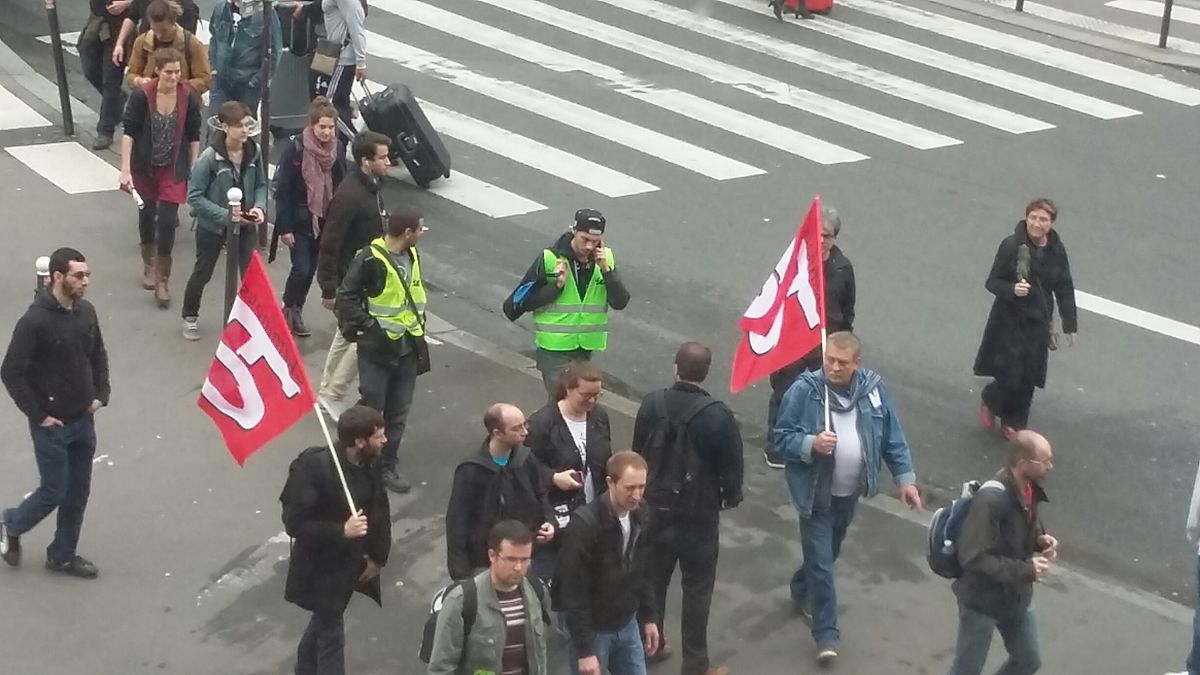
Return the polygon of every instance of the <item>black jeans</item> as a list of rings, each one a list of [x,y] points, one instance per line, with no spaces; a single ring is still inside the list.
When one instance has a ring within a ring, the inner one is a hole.
[[[998,380],[994,380],[982,389],[981,397],[983,402],[992,412],[1000,418],[1002,424],[1019,430],[1027,426],[1034,390],[1034,385],[1020,385],[1016,386],[1001,384]]]
[[[176,230],[179,224],[178,211],[180,205],[166,202],[147,201],[144,207],[139,211],[138,218],[140,244],[156,244],[158,256],[171,256],[175,239]]]
[[[87,414],[58,426],[44,427],[32,421],[30,425],[36,461],[41,480],[39,486],[17,507],[4,511],[1,518],[12,535],[24,535],[57,508],[57,529],[53,540],[47,549],[47,559],[57,562],[67,562],[75,556],[89,494],[96,440],[93,414]]]
[[[339,613],[325,612],[314,612],[297,648],[297,661],[294,675],[345,675],[344,647],[345,643],[343,615]]]
[[[687,675],[703,674],[710,666],[707,648],[707,629],[712,595],[716,577],[719,547],[719,521],[657,513],[645,540],[649,542],[648,575],[654,590],[661,635],[666,613],[665,603],[667,591],[676,565],[680,568],[682,593],[681,620],[682,674]]]
[[[203,227],[196,227],[196,258],[195,265],[186,285],[182,313],[182,318],[198,317],[204,287],[211,279],[225,241],[224,233],[216,233]],[[244,275],[257,242],[257,234],[255,228],[240,227],[238,236],[240,274]]]
[[[315,275],[320,241],[309,234],[294,233],[294,242],[290,251],[291,263],[291,269],[284,286],[283,299],[283,306],[288,307],[302,308],[309,292]]]
[[[414,396],[417,369],[415,351],[400,358],[397,364],[382,362],[359,350],[358,354],[360,402],[381,412],[385,420],[387,440],[383,451],[382,470],[394,470],[398,462],[398,449],[406,427],[406,422]]]
[[[125,67],[112,64],[113,40],[102,42],[97,40],[86,42],[80,45],[81,66],[85,77],[102,97],[96,131],[99,135],[112,136],[123,112],[123,104],[127,96],[122,89]]]

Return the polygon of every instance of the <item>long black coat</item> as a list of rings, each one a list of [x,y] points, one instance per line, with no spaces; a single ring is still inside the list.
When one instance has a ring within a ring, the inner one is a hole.
[[[343,450],[338,453],[357,508],[368,516],[368,533],[366,537],[350,540],[344,537],[343,526],[351,514],[327,447],[313,447],[304,451],[292,462],[286,484],[280,496],[284,527],[293,540],[284,599],[310,611],[342,613],[356,589],[381,604],[381,589],[379,577],[360,585],[357,580],[365,567],[364,554],[381,566],[386,564],[391,547],[389,503],[378,461],[373,459],[356,466],[348,463]]]
[[[1063,333],[1077,333],[1077,314],[1073,284],[1066,249],[1056,231],[1050,230],[1045,247],[1038,247],[1028,236],[1025,221],[1020,221],[1014,233],[1000,243],[985,286],[995,296],[974,365],[974,373],[978,376],[993,377],[1001,384],[1013,388],[1032,386],[1044,387],[1048,363],[1049,339],[1056,300],[1062,317]],[[1018,250],[1023,243],[1030,249],[1030,293],[1024,297],[1016,297],[1013,291],[1016,283]]]

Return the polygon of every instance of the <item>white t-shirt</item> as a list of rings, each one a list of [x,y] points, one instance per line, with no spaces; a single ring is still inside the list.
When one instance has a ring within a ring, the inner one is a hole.
[[[831,418],[833,429],[838,438],[834,453],[834,465],[831,494],[837,497],[847,497],[856,495],[860,488],[861,472],[865,461],[857,426],[858,418],[857,407],[852,407],[848,412],[831,411]],[[843,407],[849,404],[849,400],[842,397],[830,390],[830,395],[835,397]]]
[[[623,539],[622,554],[624,556],[628,548],[631,534],[631,526],[630,515],[627,513],[619,517],[619,521],[622,532]]]
[[[587,462],[587,424],[586,420],[577,422],[564,416],[564,420],[576,445],[582,463],[584,475],[583,485],[585,501],[589,503],[595,498],[594,491]]]

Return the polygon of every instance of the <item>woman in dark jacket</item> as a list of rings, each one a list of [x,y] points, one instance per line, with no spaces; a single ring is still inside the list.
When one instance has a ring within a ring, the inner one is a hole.
[[[587,361],[573,361],[561,371],[553,401],[531,415],[528,421],[528,435],[525,442],[535,456],[547,470],[544,480],[550,483],[548,498],[560,531],[566,526],[574,509],[592,500],[606,490],[606,463],[612,454],[610,425],[607,413],[597,402],[602,390],[602,373],[596,366]],[[557,540],[536,548],[531,571],[544,581],[553,575],[557,557]]]
[[[276,221],[276,235],[291,252],[291,270],[285,284],[283,295],[283,312],[293,334],[300,337],[312,335],[302,319],[302,310],[315,275],[320,237],[329,204],[335,189],[345,175],[345,147],[336,137],[337,109],[324,97],[316,97],[310,106],[308,126],[284,145],[275,177]]]
[[[1074,346],[1077,330],[1077,315],[1074,288],[1065,247],[1053,226],[1058,211],[1051,200],[1039,197],[1026,206],[1026,218],[1018,224],[1015,232],[1000,243],[986,286],[995,297],[974,365],[975,375],[994,378],[983,390],[979,414],[982,425],[990,430],[995,428],[995,417],[1000,417],[1002,431],[1007,438],[1026,426],[1035,387],[1045,387],[1049,350],[1057,348],[1052,322],[1056,300],[1061,313],[1063,331],[1069,345]]]
[[[156,77],[131,92],[122,119],[124,133],[121,144],[120,186],[124,191],[135,189],[145,203],[140,209],[138,219],[143,265],[143,288],[154,291],[158,306],[165,309],[169,303],[168,279],[171,273],[173,244],[178,223],[178,206],[187,201],[187,185],[191,170],[198,157],[201,119],[199,95],[180,79],[183,55],[174,48],[161,48],[152,53]]]

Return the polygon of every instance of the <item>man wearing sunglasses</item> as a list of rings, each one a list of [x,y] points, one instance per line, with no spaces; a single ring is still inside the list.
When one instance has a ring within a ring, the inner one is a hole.
[[[108,359],[94,307],[83,298],[89,284],[90,272],[83,254],[71,248],[60,248],[50,256],[50,287],[36,295],[32,305],[18,322],[0,369],[0,378],[19,409],[28,417],[41,484],[16,507],[0,512],[0,557],[12,567],[19,565],[21,557],[20,537],[57,509],[57,531],[47,550],[46,566],[49,570],[87,579],[98,577],[96,565],[76,553],[89,493],[93,459],[96,447],[93,413],[108,403],[110,391]]]

